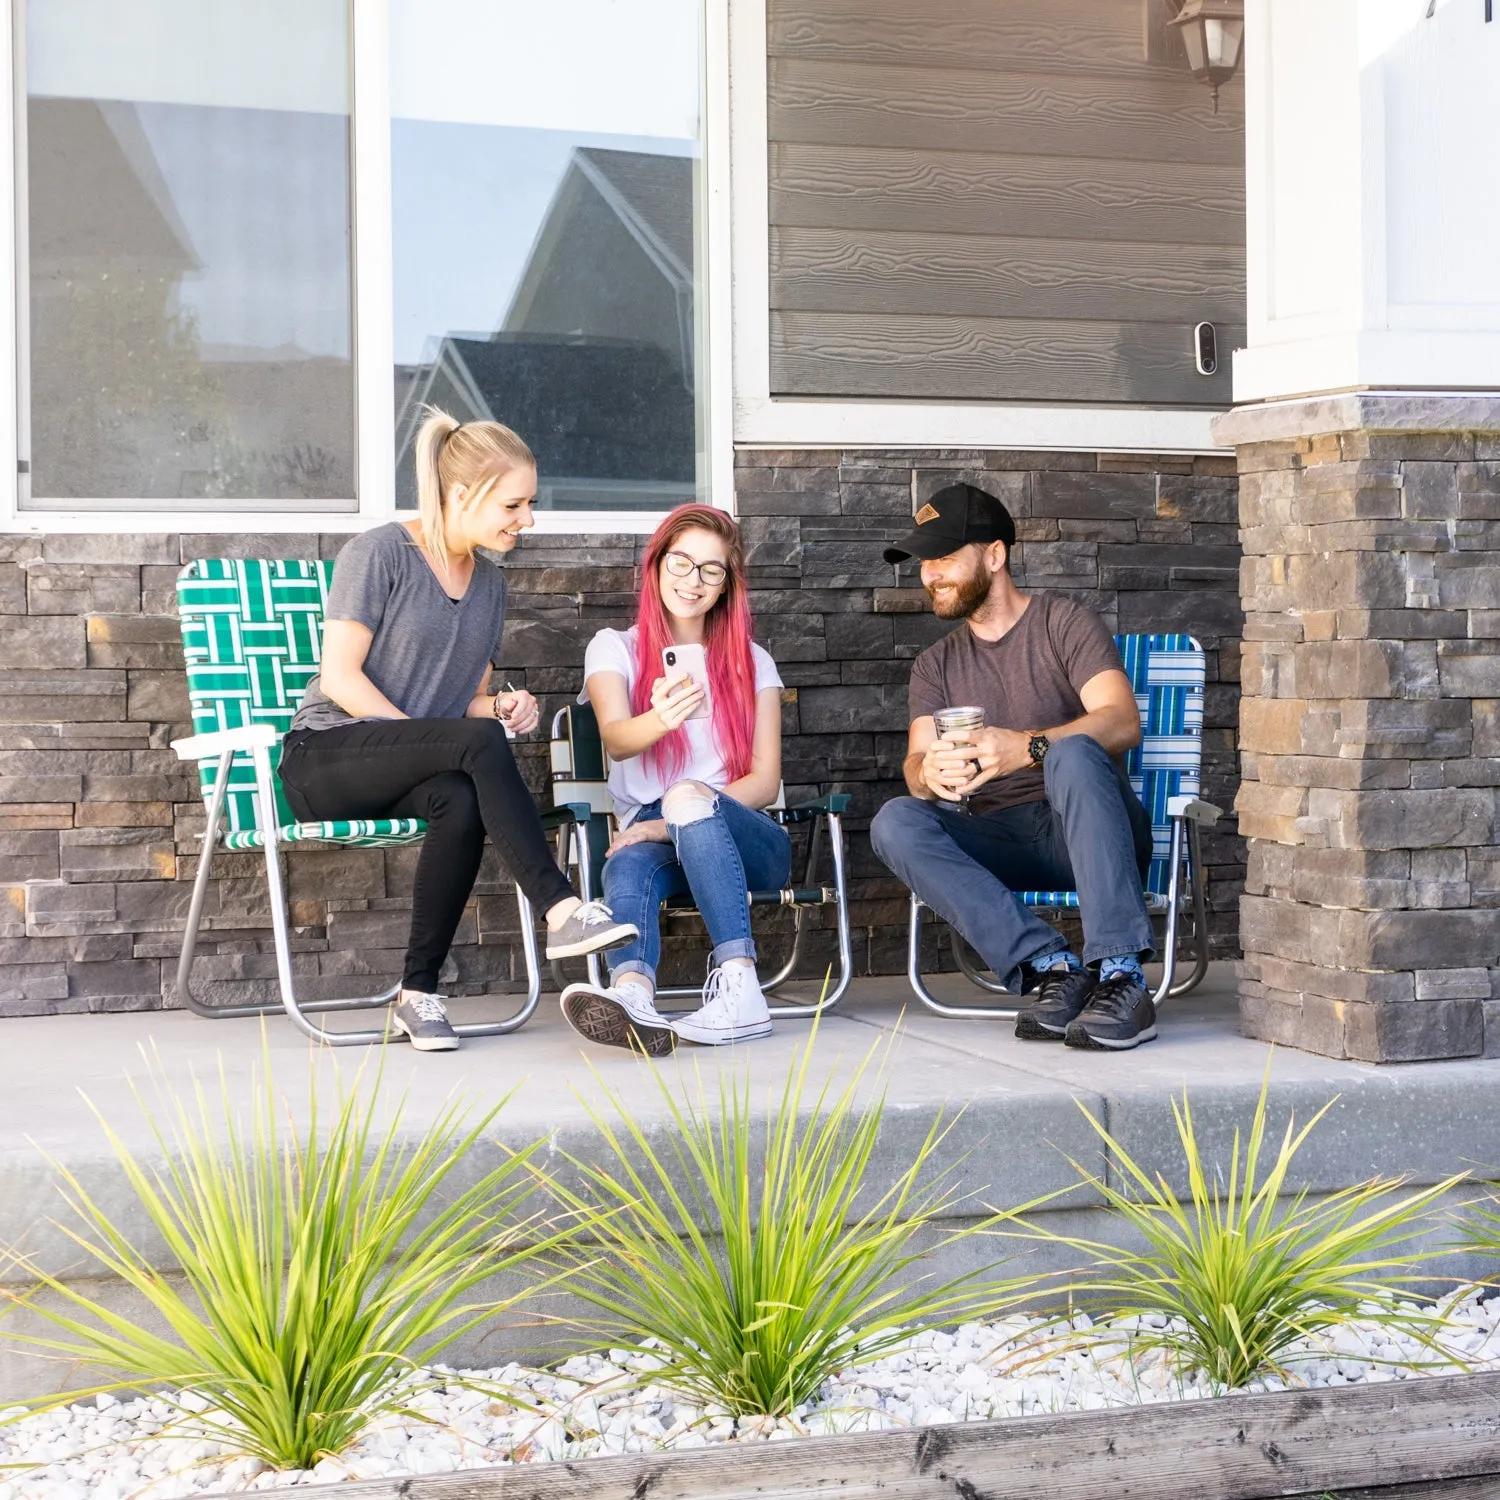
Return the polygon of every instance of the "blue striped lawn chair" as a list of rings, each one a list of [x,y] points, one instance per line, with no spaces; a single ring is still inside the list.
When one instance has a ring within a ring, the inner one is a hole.
[[[1186,634],[1122,635],[1115,638],[1139,706],[1144,738],[1126,758],[1130,781],[1152,818],[1153,854],[1145,886],[1148,911],[1163,916],[1162,975],[1153,998],[1157,1002],[1192,991],[1206,974],[1209,954],[1204,873],[1200,849],[1200,828],[1216,822],[1221,810],[1199,799],[1205,671],[1205,657],[1199,642]],[[941,1015],[1014,1017],[1016,1008],[943,1004],[932,996],[920,972],[921,902],[913,893],[909,913],[908,977],[919,1000]],[[1007,994],[997,980],[978,966],[968,945],[950,928],[950,940],[960,968],[970,980],[989,993]],[[1017,894],[1027,907],[1051,913],[1079,909],[1079,900],[1075,891],[1025,891]],[[1184,914],[1192,918],[1192,970],[1181,980],[1177,979],[1179,930]]]
[[[375,996],[305,1001],[296,998],[279,850],[294,843],[378,849],[420,842],[427,825],[417,818],[300,823],[288,807],[276,772],[280,742],[320,661],[322,622],[334,562],[313,560],[203,559],[187,564],[178,576],[177,597],[195,735],[171,743],[180,759],[197,761],[207,823],[177,974],[177,991],[183,1003],[200,1016],[214,1019],[273,1013],[275,1004],[214,1005],[193,996],[190,980],[214,850],[264,851],[281,1007],[307,1035],[335,1046],[384,1041],[386,1030],[330,1031],[308,1019],[308,1013],[384,1006],[398,994],[400,981]],[[519,1009],[503,1021],[455,1026],[460,1036],[491,1035],[515,1030],[531,1016],[540,997],[540,971],[532,909],[517,887],[529,993]],[[568,827],[586,809],[562,807],[542,815],[545,824]]]

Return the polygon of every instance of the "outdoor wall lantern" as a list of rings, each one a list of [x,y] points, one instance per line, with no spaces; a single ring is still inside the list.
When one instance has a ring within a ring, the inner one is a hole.
[[[1173,0],[1178,12],[1169,24],[1181,38],[1193,76],[1212,87],[1215,114],[1218,109],[1219,89],[1237,72],[1243,47],[1245,9],[1243,0]]]

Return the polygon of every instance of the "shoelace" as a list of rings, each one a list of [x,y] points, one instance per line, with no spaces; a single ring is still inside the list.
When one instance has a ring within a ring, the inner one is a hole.
[[[1121,973],[1099,983],[1090,996],[1088,1009],[1096,1011],[1102,1011],[1114,1018],[1125,1019],[1132,1013],[1139,1002],[1138,997],[1130,992],[1145,988],[1129,973]]]
[[[585,903],[578,908],[574,915],[583,927],[588,927],[613,922],[613,914],[603,901],[596,900]]]
[[[1079,977],[1078,971],[1065,968],[1057,968],[1043,972],[1036,988],[1037,1003],[1049,1002],[1057,996],[1057,992],[1069,981]]]
[[[727,986],[724,969],[720,967],[711,971],[702,990],[703,1006],[705,1008],[726,998],[725,993]]]
[[[423,1021],[443,1021],[447,1019],[444,1001],[439,995],[416,992],[407,992],[404,998],[406,1003],[410,1004],[419,1019]]]

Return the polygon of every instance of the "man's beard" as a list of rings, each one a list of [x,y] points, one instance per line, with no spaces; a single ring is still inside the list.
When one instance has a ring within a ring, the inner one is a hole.
[[[963,581],[948,581],[942,586],[953,591],[944,594],[941,602],[934,587],[924,585],[932,603],[935,615],[943,619],[967,619],[987,600],[991,586],[991,579],[982,569]]]

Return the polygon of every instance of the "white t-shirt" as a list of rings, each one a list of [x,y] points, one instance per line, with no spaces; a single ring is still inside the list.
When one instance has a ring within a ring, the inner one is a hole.
[[[647,765],[644,753],[624,761],[612,761],[608,784],[621,826],[628,826],[642,807],[661,798],[671,783],[661,771]],[[586,681],[597,672],[612,672],[624,677],[628,693],[633,690],[636,674],[636,628],[623,631],[606,628],[596,634],[587,648],[584,669],[586,690],[579,694],[578,702],[587,703]],[[687,720],[684,724],[688,754],[686,764],[673,780],[696,779],[718,790],[729,784],[728,772],[712,733],[712,718]],[[752,643],[756,695],[766,688],[782,688],[782,682],[772,656],[759,645]]]

